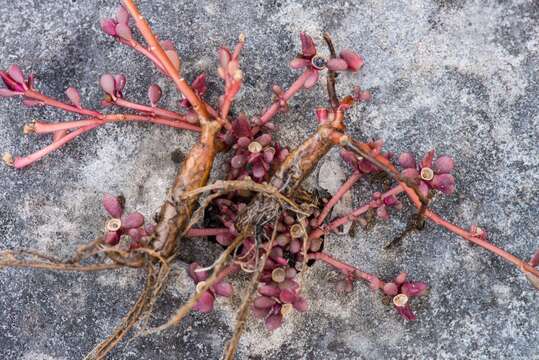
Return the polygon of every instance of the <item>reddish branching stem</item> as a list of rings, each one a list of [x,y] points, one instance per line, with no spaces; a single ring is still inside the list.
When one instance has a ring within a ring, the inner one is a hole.
[[[331,266],[340,271],[347,276],[350,280],[357,279],[361,279],[370,283],[371,287],[375,289],[383,288],[384,282],[374,275],[363,271],[353,266],[338,260],[332,257],[324,252],[319,252],[315,253],[308,254],[309,259],[319,260]]]
[[[309,71],[305,71],[301,76],[297,78],[294,82],[284,93],[281,100],[287,101],[300,91],[303,87],[307,79],[310,75]],[[260,123],[265,124],[271,120],[281,109],[280,102],[278,98],[277,100],[273,102],[271,106],[266,110],[260,118]]]
[[[339,201],[352,187],[356,182],[360,180],[363,175],[360,171],[356,170],[347,180],[337,191],[335,194],[328,202],[324,207],[316,222],[316,226],[320,226],[324,221],[329,214],[331,210]]]

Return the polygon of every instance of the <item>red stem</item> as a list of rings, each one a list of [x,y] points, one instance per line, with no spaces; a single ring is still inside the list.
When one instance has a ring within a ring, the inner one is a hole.
[[[351,188],[363,175],[359,170],[356,170],[348,179],[345,183],[344,182],[334,195],[325,206],[322,211],[317,220],[316,225],[317,227],[321,225],[331,210],[339,201]]]
[[[44,123],[33,123],[34,132],[47,133],[63,130],[75,129],[46,147],[32,154],[25,157],[17,157],[12,164],[16,168],[23,168],[33,163],[84,133],[109,122],[132,121],[148,122],[157,124],[166,125],[171,127],[198,131],[201,129],[194,125],[182,122],[158,118],[139,115],[132,115],[117,114],[113,115],[106,115],[99,119],[93,119],[67,122],[63,123],[50,124]]]
[[[322,228],[318,228],[309,234],[309,239],[315,239],[320,237],[329,232],[334,230],[343,225],[358,218],[361,215],[368,211],[371,207],[370,202],[354,210],[350,213],[334,220],[324,227]],[[383,199],[389,196],[396,195],[404,191],[404,190],[400,184],[392,189],[381,195]]]
[[[160,108],[134,103],[121,98],[116,98],[114,102],[118,106],[135,110],[139,111],[153,114],[161,117],[173,119],[182,121],[186,121],[185,117],[180,114],[176,112]]]
[[[38,92],[32,90],[28,90],[23,93],[24,97],[39,101],[47,105],[61,109],[68,112],[78,113],[79,114],[100,118],[103,114],[97,111],[81,108],[71,105],[66,104],[46,96]]]
[[[221,119],[226,120],[233,100],[235,96],[239,91],[241,87],[241,81],[232,80],[231,84],[230,85],[226,90],[224,97],[223,104],[221,108]]]
[[[302,89],[306,79],[309,77],[310,73],[306,70],[290,87],[283,95],[283,100],[287,101],[291,98],[298,92]],[[280,109],[279,101],[275,101],[264,113],[260,118],[261,125],[268,122],[277,114]]]
[[[368,282],[376,288],[383,288],[384,282],[374,275],[363,271],[353,266],[336,259],[324,252],[317,252],[308,254],[308,259],[320,260],[342,272],[346,276],[364,280]]]
[[[42,134],[45,133],[50,133],[61,130],[68,130],[90,125],[103,125],[112,122],[131,121],[148,122],[167,126],[180,129],[184,129],[193,131],[200,132],[200,128],[198,126],[182,121],[177,121],[144,115],[126,114],[111,114],[102,116],[100,119],[96,118],[81,120],[56,123],[36,122],[30,125],[31,131]]]
[[[159,61],[162,64],[166,74],[172,79],[178,89],[192,105],[194,110],[202,120],[210,120],[210,116],[206,107],[206,105],[196,94],[184,78],[181,77],[179,69],[176,69],[160,44],[148,23],[142,15],[137,7],[132,0],[124,0],[123,5],[133,18],[136,26],[139,31],[149,45],[149,50]]]
[[[42,149],[34,153],[23,158],[17,157],[14,161],[13,166],[16,168],[22,168],[27,166],[40,159],[51,152],[59,148],[68,142],[74,139],[80,135],[85,132],[94,129],[100,125],[88,125],[90,126],[85,126],[73,131],[56,141]]]
[[[222,234],[229,234],[230,232],[231,231],[227,228],[192,228],[187,232],[187,236],[190,237],[197,237],[214,236]]]
[[[514,265],[522,271],[525,271],[539,277],[539,271],[529,264],[508,252],[497,247],[491,243],[476,236],[471,232],[449,222],[438,215],[429,209],[426,209],[424,216],[439,225],[467,240],[486,249],[503,258]],[[354,144],[360,148],[377,162],[377,166],[389,173],[400,177],[400,173],[390,161],[379,154],[374,154],[367,144],[363,144],[353,141]],[[405,184],[402,180],[400,184],[415,207],[421,209],[422,202],[415,190]]]

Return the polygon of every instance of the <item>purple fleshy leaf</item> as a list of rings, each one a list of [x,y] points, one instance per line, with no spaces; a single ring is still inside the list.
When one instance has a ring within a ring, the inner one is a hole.
[[[400,155],[398,160],[401,166],[406,169],[410,168],[412,169],[416,169],[416,162],[415,157],[412,153],[406,152],[407,153],[403,153]]]
[[[336,71],[343,71],[348,69],[348,64],[345,60],[338,58],[332,58],[334,59],[330,59],[327,63],[327,67],[329,70]]]
[[[451,173],[454,167],[454,162],[452,158],[446,155],[444,155],[439,157],[435,160],[433,165],[433,169],[436,174],[447,174]]]
[[[153,234],[155,230],[156,226],[153,224],[146,224],[144,227],[145,232],[149,235]]]
[[[192,88],[196,91],[199,96],[203,96],[205,94],[207,90],[206,80],[206,76],[203,72],[202,74],[198,75],[196,79],[191,83]]]
[[[22,71],[18,65],[13,64],[8,67],[7,72],[12,79],[20,85],[25,84],[24,75]]]
[[[262,135],[256,138],[255,141],[256,141],[262,145],[264,147],[270,144],[272,140],[272,138],[271,134],[262,134]]]
[[[417,182],[419,179],[419,174],[417,170],[413,168],[405,168],[401,173],[401,175],[410,179]]]
[[[23,86],[12,79],[10,75],[8,75],[8,73],[4,71],[0,71],[0,77],[3,81],[6,86],[9,90],[23,92],[24,90]]]
[[[275,154],[275,149],[273,148],[267,148],[269,149],[265,149],[263,153],[264,161],[268,163],[270,163],[273,161]]]
[[[432,168],[433,164],[433,159],[435,155],[435,150],[433,149],[426,153],[422,160],[420,164],[421,168],[428,167],[428,168]]]
[[[160,87],[156,84],[152,84],[148,89],[148,97],[152,106],[156,106],[156,105],[159,101],[162,95],[162,91]]]
[[[259,308],[269,308],[276,304],[276,302],[274,299],[264,296],[260,296],[256,298],[253,303],[254,307]]]
[[[116,16],[116,20],[120,23],[127,24],[130,16],[128,12],[123,6],[119,6],[117,10]]]
[[[265,176],[266,172],[265,168],[264,168],[260,162],[257,162],[257,163],[253,165],[252,172],[254,177],[258,179],[262,179]]]
[[[124,89],[127,80],[125,75],[123,74],[116,74],[115,76],[114,74],[115,86],[115,90],[119,92],[120,92]]]
[[[395,306],[395,308],[399,314],[405,318],[407,320],[412,321],[416,320],[416,317],[409,305],[404,305],[406,306]]]
[[[208,313],[212,311],[213,309],[214,301],[214,297],[209,291],[205,291],[201,296],[193,308],[196,312],[197,311],[204,313]]]
[[[205,281],[208,278],[209,274],[205,271],[195,271],[200,268],[199,264],[195,262],[192,262],[187,269],[188,275],[192,278],[195,283],[197,283],[201,281]]]
[[[71,102],[72,104],[79,108],[81,108],[81,97],[79,92],[76,88],[72,87],[70,87],[66,89],[65,93],[68,98]]]
[[[134,212],[122,217],[122,227],[127,229],[136,228],[143,226],[144,222],[144,217],[141,213],[137,212]]]
[[[291,279],[285,279],[283,282],[279,283],[279,288],[282,289],[297,290],[299,287],[299,283]]]
[[[428,195],[429,189],[429,188],[426,182],[424,181],[420,181],[418,188],[419,188],[419,191],[422,195],[426,197]]]
[[[293,307],[299,312],[304,312],[308,310],[308,303],[306,299],[300,296],[299,295],[293,303]]]
[[[301,249],[301,243],[298,239],[294,239],[290,242],[289,251],[293,254],[294,254],[298,253]]]
[[[118,23],[115,28],[116,35],[128,41],[132,39],[132,34],[131,30],[127,24],[123,23]]]
[[[247,161],[247,158],[243,155],[238,154],[233,157],[232,158],[230,162],[232,167],[232,168],[239,169],[243,168],[245,165]]]
[[[213,285],[213,289],[216,294],[223,297],[228,297],[232,296],[233,292],[233,287],[230,283],[223,281],[220,282]]]
[[[397,295],[398,291],[399,290],[397,285],[396,284],[392,282],[388,282],[387,284],[386,282],[383,288],[383,292],[387,295],[388,295],[392,296]]]
[[[119,242],[120,238],[118,232],[107,232],[105,235],[104,239],[103,241],[107,244],[112,246],[117,244]]]
[[[319,72],[315,70],[306,70],[309,71],[309,74],[306,79],[303,85],[305,89],[308,89],[312,87],[318,82],[319,76]]]
[[[100,24],[102,31],[109,35],[113,36],[117,36],[116,30],[115,29],[117,24],[115,20],[111,19],[102,19],[100,22]]]
[[[140,231],[139,230],[135,228],[132,228],[128,230],[128,234],[131,238],[134,241],[138,243],[142,239],[142,235]]]
[[[346,62],[348,66],[348,70],[354,72],[360,70],[364,63],[364,61],[363,57],[354,51],[350,49],[344,49],[340,52],[339,56]]]
[[[383,203],[387,206],[397,206],[401,203],[400,202],[394,195],[390,195],[383,198]]]
[[[412,282],[414,283],[405,282],[401,287],[401,292],[406,295],[410,297],[414,297],[421,296],[425,294],[428,287],[427,283],[421,282]]]
[[[257,308],[253,306],[252,309],[253,316],[258,319],[263,319],[267,316],[271,309],[272,308]]]
[[[534,254],[530,260],[529,263],[531,266],[535,267],[539,265],[539,248]]]
[[[229,233],[227,234],[220,234],[216,235],[216,241],[220,244],[224,246],[227,246],[231,244],[234,239],[234,235],[233,235]]]
[[[284,289],[280,291],[279,298],[281,302],[286,303],[292,303],[296,300],[296,296],[295,292],[288,289]]]
[[[407,277],[407,273],[405,272],[400,272],[396,277],[394,280],[394,281],[397,285],[401,285],[405,282]]]
[[[238,142],[240,138],[246,138],[251,142],[250,140],[252,136],[251,126],[250,126],[248,118],[246,116],[242,116],[240,115],[232,124],[232,131],[234,135],[238,138]],[[247,144],[244,146],[248,146],[248,142]],[[239,145],[242,146],[244,145]]]
[[[455,180],[452,174],[442,174],[440,175],[435,175],[431,182],[431,186],[435,189],[440,191],[447,195],[452,194],[455,190]]]
[[[358,160],[356,155],[353,152],[345,150],[342,150],[340,153],[341,158],[349,164],[350,166],[354,167],[358,166],[357,165]]]
[[[310,62],[309,60],[301,58],[294,58],[289,64],[289,66],[293,69],[298,69],[306,67]]]
[[[269,285],[262,285],[258,290],[259,293],[267,297],[274,297],[279,296],[280,292],[280,289],[276,287]]]
[[[113,217],[116,218],[120,218],[122,215],[124,210],[122,205],[118,197],[112,195],[107,193],[106,192],[103,196],[102,202],[103,206],[108,213]]]
[[[265,321],[265,325],[268,330],[273,331],[280,327],[282,325],[283,319],[282,315],[279,313],[277,314],[271,315],[267,317]]]
[[[100,85],[104,91],[110,95],[114,95],[116,86],[115,81],[113,75],[109,74],[103,74],[100,79]]]
[[[307,57],[311,57],[315,55],[316,55],[316,47],[312,38],[304,32],[301,32],[300,35],[301,44],[302,48],[302,52],[303,56]]]

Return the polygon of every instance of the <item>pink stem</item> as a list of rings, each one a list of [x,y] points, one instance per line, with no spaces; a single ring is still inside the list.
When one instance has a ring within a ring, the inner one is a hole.
[[[47,105],[61,109],[66,111],[94,117],[101,117],[102,115],[101,113],[93,110],[83,109],[85,108],[79,108],[75,106],[66,104],[62,102],[55,100],[40,93],[32,90],[28,90],[24,93],[24,97],[39,101]]]
[[[153,107],[135,103],[126,100],[121,98],[116,98],[114,102],[117,105],[122,107],[144,112],[150,113],[161,117],[173,119],[182,121],[186,121],[184,117],[180,114],[176,112],[156,107]]]
[[[221,107],[221,118],[225,121],[227,117],[233,100],[235,96],[239,91],[241,87],[241,81],[239,81],[233,80],[231,84],[226,91],[224,97],[223,103]]]
[[[230,234],[230,230],[227,228],[192,228],[187,232],[187,236],[190,237],[197,237],[214,236],[224,234]]]
[[[334,220],[324,227],[316,229],[309,234],[309,239],[315,239],[320,237],[329,232],[334,230],[343,225],[356,219],[361,215],[367,212],[371,207],[370,203],[362,206],[354,210],[350,213]],[[404,191],[404,190],[400,184],[382,195],[382,199],[392,195],[396,195]]]
[[[129,115],[117,114],[115,115],[107,115],[100,119],[92,119],[53,124],[39,123],[35,123],[34,126],[39,129],[40,133],[45,133],[71,129],[78,127],[78,128],[68,133],[64,136],[56,140],[51,144],[40,150],[32,154],[25,157],[17,157],[12,164],[16,168],[23,168],[33,163],[84,133],[109,122],[132,121],[148,122],[157,124],[166,125],[171,127],[198,131],[201,129],[194,125],[177,121],[138,115]]]
[[[325,206],[322,211],[317,220],[316,225],[317,227],[321,225],[331,210],[339,201],[351,188],[363,175],[359,170],[356,170],[349,178],[345,183],[341,185],[341,186],[335,194]]]
[[[383,288],[384,282],[374,275],[363,271],[353,266],[338,260],[332,257],[325,252],[309,253],[308,256],[309,259],[320,260],[333,267],[340,271],[347,276],[355,278],[364,280],[368,282],[375,288]]]
[[[303,88],[306,79],[309,77],[310,73],[306,70],[290,87],[283,95],[283,100],[287,101]],[[261,125],[270,121],[280,109],[279,101],[275,101],[265,112],[260,118]]]
[[[522,271],[528,272],[539,278],[539,271],[524,261],[506,251],[499,248],[487,241],[476,236],[472,233],[457,226],[445,220],[431,210],[426,209],[424,216],[439,225],[467,240],[488,250],[505,259],[509,262],[513,264]],[[393,176],[397,179],[409,198],[416,208],[420,209],[422,206],[422,202],[418,194],[419,192],[403,182],[403,178],[395,167],[390,161],[379,154],[374,154],[367,144],[351,141],[354,145],[361,149],[362,152],[369,155],[374,161],[369,160],[379,167]],[[337,136],[335,140],[340,139]]]
[[[182,121],[176,121],[143,115],[134,115],[113,114],[109,115],[105,115],[100,119],[95,119],[97,118],[90,119],[57,123],[35,122],[29,126],[30,130],[28,131],[42,134],[55,132],[61,130],[68,130],[91,125],[102,125],[110,122],[133,121],[148,122],[167,126],[180,129],[184,129],[198,132],[201,130],[198,126]]]
[[[19,157],[15,158],[13,165],[16,168],[22,168],[27,166],[40,159],[51,152],[59,148],[68,142],[74,139],[80,135],[85,132],[94,129],[100,125],[88,125],[90,126],[85,126],[73,131],[56,141],[42,149],[34,153],[23,158]]]

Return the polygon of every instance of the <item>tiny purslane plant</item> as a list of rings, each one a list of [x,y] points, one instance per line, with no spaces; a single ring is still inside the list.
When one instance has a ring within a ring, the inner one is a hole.
[[[198,143],[193,146],[180,166],[155,223],[137,212],[126,212],[124,197],[103,194],[103,207],[110,217],[100,237],[75,251],[71,258],[63,260],[32,250],[5,250],[0,252],[0,268],[21,267],[69,271],[102,271],[123,267],[142,268],[147,276],[145,287],[127,315],[110,336],[95,346],[85,359],[102,359],[138,324],[137,336],[159,332],[178,324],[190,311],[211,312],[217,296],[234,297],[234,289],[226,279],[241,271],[249,274],[252,280],[245,286],[232,337],[224,349],[223,358],[233,359],[249,313],[262,320],[269,331],[278,329],[291,311],[308,312],[308,300],[302,292],[302,279],[309,266],[315,261],[327,264],[343,274],[336,285],[337,291],[350,292],[356,280],[362,280],[392,303],[397,313],[407,320],[416,320],[412,307],[413,298],[425,295],[429,289],[425,282],[408,280],[408,274],[401,272],[388,282],[333,257],[323,249],[323,237],[351,222],[368,227],[371,221],[387,219],[403,208],[405,197],[417,211],[407,230],[421,229],[426,221],[431,221],[460,237],[501,257],[521,270],[533,286],[539,287],[539,250],[526,262],[488,242],[487,231],[474,224],[465,229],[449,222],[431,210],[429,205],[436,194],[450,194],[455,191],[454,160],[448,155],[437,156],[433,149],[418,162],[414,154],[405,152],[399,156],[384,151],[382,139],[363,143],[346,134],[345,112],[356,103],[370,100],[371,94],[358,86],[345,97],[338,97],[335,87],[337,73],[355,73],[363,68],[364,58],[352,49],[336,50],[329,34],[323,35],[330,54],[329,58],[320,55],[312,38],[306,33],[300,34],[302,52],[290,61],[290,67],[302,72],[287,89],[273,84],[273,99],[268,108],[256,115],[230,116],[231,106],[243,83],[244,75],[240,67],[240,54],[246,41],[243,33],[233,49],[219,48],[217,73],[224,83],[224,92],[215,108],[204,100],[207,87],[205,74],[198,74],[190,85],[182,75],[181,59],[172,41],[158,39],[132,0],[123,0],[114,19],[102,19],[101,30],[119,43],[130,47],[150,60],[165,77],[172,81],[181,96],[176,109],[166,109],[158,105],[163,92],[156,83],[148,87],[148,105],[129,101],[125,86],[128,78],[123,74],[102,74],[99,83],[104,93],[101,110],[85,107],[77,88],[68,87],[65,100],[54,99],[37,90],[33,74],[26,76],[16,64],[0,72],[5,87],[0,89],[0,97],[20,97],[25,106],[48,106],[81,116],[79,120],[59,122],[36,121],[24,126],[24,134],[45,134],[51,137],[51,144],[32,154],[22,157],[3,154],[4,163],[16,169],[27,167],[86,132],[112,122],[129,121],[150,123],[201,133]],[[157,326],[150,322],[152,310],[171,272],[171,264],[178,261],[178,242],[187,237],[207,237],[222,245],[224,250],[211,265],[185,264],[193,283],[193,295],[165,323]],[[317,86],[321,77],[325,77],[329,104],[313,110],[319,129],[294,150],[277,143],[272,134],[279,129],[272,121],[277,114],[288,110],[288,103],[298,92]],[[351,167],[351,175],[331,198],[322,200],[302,189],[302,182],[332,147],[340,147],[342,159]],[[383,173],[395,184],[383,193],[374,189],[370,201],[343,216],[328,220],[334,206],[360,180],[368,181]],[[207,184],[217,152],[229,152],[224,179]],[[208,217],[214,219],[214,227],[198,227]],[[143,36],[140,42],[134,32]]]

